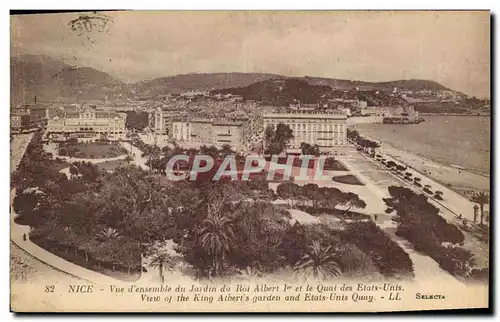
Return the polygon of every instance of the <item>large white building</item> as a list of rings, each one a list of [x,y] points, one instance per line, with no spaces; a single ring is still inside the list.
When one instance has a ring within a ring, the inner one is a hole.
[[[47,133],[48,138],[61,139],[70,137],[81,138],[95,138],[106,137],[111,140],[118,140],[125,139],[126,133],[126,114],[122,113],[117,113],[110,110],[99,110],[95,107],[89,106],[68,106],[70,107],[56,108],[48,110]]]
[[[189,143],[208,146],[213,145],[219,147],[219,148],[226,144],[238,151],[244,148],[244,121],[238,120],[219,120],[196,118],[191,118],[189,119],[175,119],[171,122],[172,130],[170,136],[180,144]]]
[[[346,116],[338,114],[318,113],[307,112],[307,113],[294,112],[278,113],[263,113],[264,126],[265,128],[270,125],[274,127],[281,123],[289,126],[293,132],[294,137],[290,144],[290,148],[299,148],[302,142],[308,143],[312,145],[317,144],[323,150],[332,150],[347,144]]]

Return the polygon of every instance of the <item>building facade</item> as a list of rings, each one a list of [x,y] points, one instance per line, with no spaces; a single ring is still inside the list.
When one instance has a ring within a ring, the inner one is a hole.
[[[28,129],[32,129],[38,127],[43,127],[47,125],[47,109],[45,108],[34,105],[25,105],[12,108],[11,113],[11,130],[15,131],[19,131]]]
[[[170,137],[182,145],[182,143],[192,143],[198,145],[203,145],[221,147],[226,144],[237,151],[243,149],[244,143],[244,122],[236,120],[218,120],[193,118],[191,119],[176,119],[172,120],[172,131]]]
[[[80,138],[101,138],[105,137],[110,140],[120,140],[125,139],[126,133],[126,114],[111,111],[99,110],[94,107],[88,107],[73,106],[60,109],[54,109],[49,111],[49,115],[47,127],[47,138],[60,139],[71,137]]]
[[[275,129],[278,124],[282,123],[289,126],[293,132],[294,137],[290,142],[290,148],[299,148],[302,142],[308,143],[312,145],[317,144],[323,150],[332,150],[347,144],[347,139],[346,116],[338,114],[316,113],[288,113],[267,113],[263,114],[264,124],[264,128],[272,125]]]

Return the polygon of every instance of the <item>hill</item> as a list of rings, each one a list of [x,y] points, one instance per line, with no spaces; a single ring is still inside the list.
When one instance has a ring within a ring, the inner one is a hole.
[[[278,104],[284,104],[292,100],[297,99],[303,102],[316,102],[319,95],[323,95],[326,89],[349,90],[356,88],[374,90],[391,91],[395,87],[406,90],[447,90],[447,88],[433,81],[423,80],[400,80],[385,82],[368,82],[316,77],[289,77],[281,75],[265,73],[218,73],[190,74],[162,77],[133,84],[125,84],[107,73],[88,67],[78,67],[72,66],[52,57],[39,55],[22,55],[11,58],[11,103],[16,104],[26,102],[32,102],[36,94],[38,100],[104,100],[105,96],[112,100],[118,97],[138,96],[146,98],[173,93],[177,93],[194,90],[199,91],[216,91],[227,93],[243,93],[248,99],[257,98]],[[286,80],[286,86],[278,92],[276,84],[264,82],[271,81]]]
[[[11,79],[11,103],[14,104],[33,102],[35,95],[39,101],[60,99],[83,100],[103,100],[106,94],[111,100],[115,95],[118,96],[122,91],[123,83],[108,74],[89,67],[75,67],[47,56],[35,55],[24,55],[16,57],[12,57],[10,61]]]
[[[383,82],[375,82],[359,81],[314,77],[307,76],[302,78],[303,79],[313,85],[328,85],[335,89],[350,89],[358,87],[359,89],[368,90],[391,90],[395,87],[401,90],[410,90],[414,91],[423,90],[429,90],[433,91],[440,90],[451,90],[434,81],[413,79],[407,80],[399,80]]]
[[[207,74],[188,74],[156,78],[152,80],[139,82],[131,86],[134,92],[140,95],[152,97],[172,93],[179,93],[192,90],[201,91],[207,91],[235,87],[244,87],[256,82],[274,78],[279,78],[283,76],[273,74],[257,73],[211,73]]]
[[[277,78],[254,83],[244,87],[240,87],[217,90],[212,91],[213,94],[227,94],[240,95],[246,100],[255,100],[262,101],[265,105],[282,106],[287,106],[291,103],[298,101],[305,104],[316,104],[323,98],[331,93],[332,89],[330,86],[322,85],[311,85],[307,82],[301,79],[285,78]]]
[[[150,97],[172,93],[177,93],[194,90],[211,91],[232,88],[245,87],[254,83],[274,79],[292,79],[304,81],[311,85],[329,86],[334,89],[350,90],[357,87],[361,89],[367,90],[371,89],[389,91],[396,87],[402,90],[410,90],[415,91],[427,89],[432,91],[441,90],[449,90],[448,88],[434,81],[413,79],[409,80],[400,80],[385,82],[371,82],[346,80],[329,78],[311,77],[307,76],[303,77],[290,77],[276,74],[258,73],[211,73],[207,74],[188,74],[157,78],[152,80],[140,82],[131,86],[137,94]]]

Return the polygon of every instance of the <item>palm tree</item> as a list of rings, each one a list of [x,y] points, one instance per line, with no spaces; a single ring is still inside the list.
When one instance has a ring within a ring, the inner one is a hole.
[[[97,235],[97,240],[101,241],[101,245],[104,245],[111,240],[119,238],[121,235],[117,229],[110,227],[102,229]],[[112,262],[113,267],[113,271],[115,271],[115,261]],[[99,265],[100,267],[100,262]]]
[[[309,248],[308,252],[294,265],[293,270],[297,272],[301,272],[306,275],[311,275],[315,278],[321,279],[329,277],[334,277],[340,275],[341,271],[338,265],[332,246],[322,247],[318,241],[313,241],[313,244]]]
[[[118,230],[114,228],[108,227],[109,228],[104,228],[103,230],[99,232],[98,237],[99,238],[102,240],[107,240],[115,238],[117,238],[121,235],[120,234]]]
[[[244,269],[242,269],[238,270],[239,274],[239,277],[247,281],[251,281],[258,277],[262,277],[262,273],[257,269],[248,266]]]
[[[164,272],[166,270],[170,272],[171,271],[172,271],[176,264],[176,257],[172,256],[166,252],[162,252],[155,255],[150,263],[151,267],[156,268],[158,268],[161,281],[162,285],[163,284],[165,283]]]
[[[220,267],[225,258],[226,253],[229,252],[230,246],[234,239],[234,233],[231,221],[228,217],[216,213],[212,213],[203,221],[203,227],[200,231],[201,241],[201,245],[212,258],[213,260],[213,268],[215,275],[220,275]]]
[[[473,201],[479,204],[480,212],[481,212],[480,219],[480,225],[483,225],[484,215],[484,205],[489,203],[489,197],[486,193],[482,192],[478,192],[480,193],[476,193],[473,198]]]

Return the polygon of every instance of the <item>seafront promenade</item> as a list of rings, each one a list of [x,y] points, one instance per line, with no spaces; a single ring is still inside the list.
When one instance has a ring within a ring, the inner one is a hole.
[[[382,166],[379,162],[365,154],[360,152],[359,155],[366,159],[367,163],[365,168],[359,169],[358,173],[362,176],[369,169],[379,169],[385,172],[387,175],[381,175],[380,171],[374,170],[375,176],[373,177],[383,191],[387,191],[387,188],[392,185],[398,185],[407,187],[419,193],[427,195],[432,204],[440,208],[442,216],[448,219],[455,219],[460,217],[473,222],[474,216],[473,206],[476,204],[449,187],[433,179],[429,174],[425,173],[405,162],[404,156],[410,153],[403,151],[396,151],[394,147],[387,148],[383,146],[377,149],[377,154],[381,155],[387,161],[392,161],[407,167],[406,172],[412,173],[412,177],[420,177],[422,188],[427,185],[431,187],[432,191],[442,191],[442,200],[438,200],[433,197],[426,194],[421,187],[416,186],[406,181],[400,176],[395,173],[388,170]],[[485,204],[485,210],[490,209]]]

